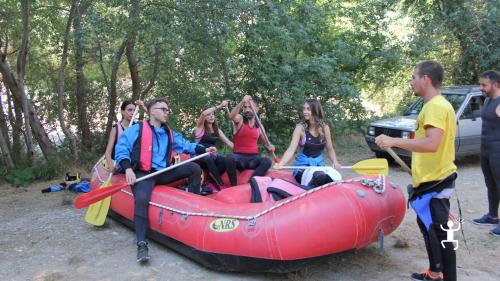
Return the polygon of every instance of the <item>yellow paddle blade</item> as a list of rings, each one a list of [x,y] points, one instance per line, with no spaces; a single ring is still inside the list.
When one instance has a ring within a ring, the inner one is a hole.
[[[98,226],[102,226],[104,223],[109,209],[111,198],[112,197],[109,197],[90,205],[88,209],[85,217],[85,221],[93,225]],[[105,188],[111,185],[112,185],[112,183],[111,179],[109,179],[103,183],[100,187],[101,188]]]
[[[387,176],[389,171],[387,159],[383,158],[372,158],[374,159],[369,159],[358,162],[350,168],[354,171],[359,174],[364,175],[383,175]]]

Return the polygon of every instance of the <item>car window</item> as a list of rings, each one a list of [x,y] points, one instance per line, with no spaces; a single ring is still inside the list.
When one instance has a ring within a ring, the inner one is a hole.
[[[424,103],[422,98],[418,98],[414,103],[410,105],[410,106],[403,114],[404,116],[413,115],[418,115],[422,108]]]
[[[453,107],[455,112],[459,109],[466,97],[466,95],[450,94],[443,94],[444,97],[450,102]]]
[[[482,96],[475,96],[470,99],[463,112],[461,116],[460,115],[460,119],[467,119],[480,118],[481,113],[481,109],[483,105],[484,99]]]
[[[451,104],[455,111],[455,112],[458,110],[465,99],[466,95],[460,94],[449,94],[443,93],[443,95]],[[414,115],[419,114],[422,108],[424,103],[422,98],[418,98],[404,113],[403,115]]]

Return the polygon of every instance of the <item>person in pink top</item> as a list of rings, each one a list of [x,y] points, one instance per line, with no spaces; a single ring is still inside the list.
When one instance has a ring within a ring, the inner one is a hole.
[[[219,128],[215,115],[215,111],[219,109],[227,108],[228,104],[228,101],[222,101],[219,105],[206,109],[200,114],[195,131],[195,142],[205,147],[215,147],[220,140],[232,149],[233,147],[233,142],[231,142]],[[222,180],[221,176],[226,170],[226,164],[225,157],[220,155],[212,155],[197,162],[201,166],[207,169],[211,178],[215,181],[215,185],[209,178],[207,185],[210,190],[213,192],[226,188]]]

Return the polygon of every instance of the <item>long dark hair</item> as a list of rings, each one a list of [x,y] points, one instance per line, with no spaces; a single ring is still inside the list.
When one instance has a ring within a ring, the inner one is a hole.
[[[215,136],[220,137],[219,134],[219,128],[215,114],[215,112],[213,112],[214,116],[214,123],[212,125],[212,129]],[[208,123],[205,118],[204,125],[205,134],[209,135],[209,130]]]
[[[121,105],[120,107],[122,111],[124,111],[128,105],[133,104],[134,104],[132,100],[124,100]]]
[[[325,128],[324,115],[322,107],[319,101],[315,99],[309,99],[305,102],[309,105],[311,112],[312,118],[318,126],[318,132],[321,140],[325,140]],[[305,119],[304,124],[304,129],[307,130],[311,127],[310,121]]]

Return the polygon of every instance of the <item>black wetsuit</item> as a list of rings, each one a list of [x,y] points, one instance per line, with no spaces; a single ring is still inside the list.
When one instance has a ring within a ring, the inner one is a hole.
[[[224,185],[221,176],[226,170],[226,162],[224,156],[218,155],[211,155],[201,160],[197,161],[197,162],[202,168],[206,168],[211,176],[215,180],[219,187]],[[205,131],[204,135],[203,135],[198,144],[202,145],[206,148],[216,146],[217,142],[219,138],[215,133],[209,134]]]
[[[500,200],[500,118],[496,112],[497,107],[500,106],[500,97],[493,99],[489,99],[483,108],[481,116],[482,120],[481,151],[481,166],[484,176],[488,194],[489,211],[489,215],[493,217],[498,217],[498,212]]]

